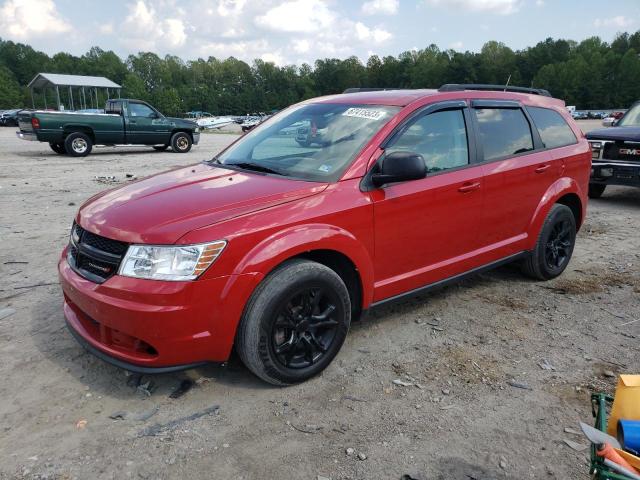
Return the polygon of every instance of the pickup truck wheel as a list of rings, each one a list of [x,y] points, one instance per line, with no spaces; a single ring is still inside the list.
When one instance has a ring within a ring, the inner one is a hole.
[[[60,143],[49,143],[50,147],[55,153],[60,154],[66,154],[66,152],[64,144]]]
[[[588,197],[591,198],[596,199],[601,197],[604,192],[606,188],[606,184],[589,184],[588,193]]]
[[[184,132],[176,132],[171,138],[171,146],[174,151],[178,153],[185,153],[189,152],[192,146],[192,141],[190,135]]]
[[[558,276],[565,270],[572,256],[577,232],[576,221],[570,208],[561,204],[555,204],[550,211],[540,231],[536,245],[530,256],[524,262],[523,267],[524,273],[533,278],[540,280],[549,280]]]
[[[350,325],[351,315],[350,297],[344,282],[333,270],[319,263],[303,260],[294,260],[284,264],[269,275],[258,287],[247,304],[236,337],[236,349],[242,361],[255,375],[272,384],[282,386],[302,382],[324,370],[338,353],[346,337]]]
[[[157,146],[153,146],[152,148],[157,151],[166,151],[169,147],[169,145],[155,145]]]
[[[83,157],[89,155],[92,149],[93,144],[91,138],[87,134],[80,132],[75,132],[68,135],[65,140],[64,145],[67,154],[77,157]]]

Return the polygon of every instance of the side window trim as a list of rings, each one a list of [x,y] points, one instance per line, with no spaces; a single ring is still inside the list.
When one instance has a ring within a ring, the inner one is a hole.
[[[484,151],[482,143],[480,140],[480,130],[476,114],[470,115],[476,137],[477,161],[478,164],[486,164],[535,153],[545,149],[538,131],[532,119],[526,109],[519,102],[513,101],[491,100],[480,99],[471,101],[472,109],[490,108],[520,110],[528,123],[532,137],[533,149],[525,152],[520,153],[487,160],[484,159]]]

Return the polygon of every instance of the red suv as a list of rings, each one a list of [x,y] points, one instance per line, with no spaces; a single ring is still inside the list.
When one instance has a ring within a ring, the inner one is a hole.
[[[340,350],[352,321],[369,308],[509,262],[520,261],[526,274],[543,281],[561,275],[571,258],[577,231],[585,218],[591,161],[590,146],[562,103],[542,90],[473,85],[446,85],[437,90],[362,91],[313,99],[288,108],[240,138],[212,160],[163,173],[94,196],[80,208],[59,264],[66,319],[71,332],[93,353],[111,363],[139,373],[165,372],[228,359],[233,346],[246,366],[259,377],[278,386],[300,382],[324,370]],[[296,134],[301,125],[322,124],[322,143],[299,144]]]

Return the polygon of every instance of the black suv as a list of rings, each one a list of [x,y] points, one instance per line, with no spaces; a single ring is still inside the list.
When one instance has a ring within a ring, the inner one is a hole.
[[[633,104],[631,108],[615,123],[613,127],[595,130],[585,134],[592,148],[592,168],[589,189],[589,198],[599,198],[603,193],[607,185],[623,185],[640,187],[640,101]]]

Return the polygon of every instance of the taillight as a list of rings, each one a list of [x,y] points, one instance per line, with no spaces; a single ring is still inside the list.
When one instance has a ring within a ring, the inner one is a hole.
[[[34,129],[38,129],[40,128],[40,124],[39,119],[34,117],[34,118],[31,119],[31,124],[33,128]]]

